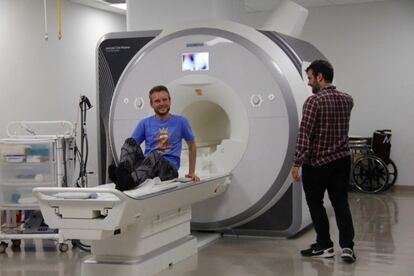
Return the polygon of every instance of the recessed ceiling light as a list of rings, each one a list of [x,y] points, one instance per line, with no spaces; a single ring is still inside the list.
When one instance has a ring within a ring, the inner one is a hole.
[[[110,4],[110,6],[120,9],[125,10],[127,10],[127,4],[125,3],[122,3],[118,4]]]

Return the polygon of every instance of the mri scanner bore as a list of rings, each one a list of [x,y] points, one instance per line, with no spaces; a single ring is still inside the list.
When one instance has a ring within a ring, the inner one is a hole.
[[[196,171],[201,178],[230,173],[232,177],[232,184],[224,195],[193,205],[192,229],[211,230],[225,233],[278,236],[292,236],[311,221],[304,206],[301,187],[292,186],[289,172],[293,156],[295,138],[302,104],[310,92],[303,77],[303,68],[309,61],[325,58],[315,47],[308,43],[276,32],[255,30],[249,27],[229,22],[215,22],[173,27],[159,31],[147,31],[107,34],[98,45],[98,97],[100,105],[100,176],[103,183],[106,179],[106,168],[113,158],[116,163],[123,141],[129,136],[138,120],[152,114],[146,93],[154,84],[163,83],[169,88],[172,100],[170,112],[188,117],[195,133],[198,150]],[[187,154],[184,148],[180,175],[184,175],[188,165]]]

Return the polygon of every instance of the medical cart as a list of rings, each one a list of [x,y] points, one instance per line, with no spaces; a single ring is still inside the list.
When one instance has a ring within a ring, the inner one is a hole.
[[[10,123],[7,127],[7,138],[0,140],[0,253],[4,253],[8,245],[7,240],[11,240],[13,246],[19,247],[22,239],[53,239],[59,243],[59,249],[62,253],[68,250],[68,246],[57,229],[50,229],[44,222],[36,199],[32,194],[32,189],[36,187],[64,187],[73,182],[75,134],[75,129],[71,122],[63,121],[19,121]]]

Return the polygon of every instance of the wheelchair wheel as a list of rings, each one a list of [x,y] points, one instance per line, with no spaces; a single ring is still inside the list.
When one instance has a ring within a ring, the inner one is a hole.
[[[389,182],[389,175],[388,171],[387,166],[381,159],[373,155],[367,155],[356,161],[354,165],[352,170],[352,174],[355,186],[360,190],[367,193],[376,193],[384,189]]]
[[[389,162],[387,166],[388,171],[389,175],[389,179],[387,184],[384,189],[386,190],[390,188],[395,184],[398,174],[397,168],[394,162],[390,159],[389,158]]]

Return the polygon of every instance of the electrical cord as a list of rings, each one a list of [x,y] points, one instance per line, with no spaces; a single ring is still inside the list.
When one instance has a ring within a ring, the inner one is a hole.
[[[91,252],[91,246],[89,245],[84,244],[79,240],[72,240],[72,245],[77,247],[82,250],[87,252]]]
[[[77,146],[76,151],[79,158],[80,167],[79,168],[79,175],[76,181],[76,185],[79,187],[87,187],[87,175],[88,173],[86,169],[88,160],[89,150],[88,140],[86,126],[86,116],[87,112],[92,106],[89,100],[86,96],[81,96],[80,103],[79,102],[81,121],[81,145],[80,152]],[[80,185],[79,183],[80,180]]]
[[[62,184],[63,187],[67,187],[68,185],[67,174],[67,170],[66,153],[66,142],[65,138],[62,138],[62,146],[61,144],[63,151],[62,149],[63,156],[63,160],[64,174]]]

